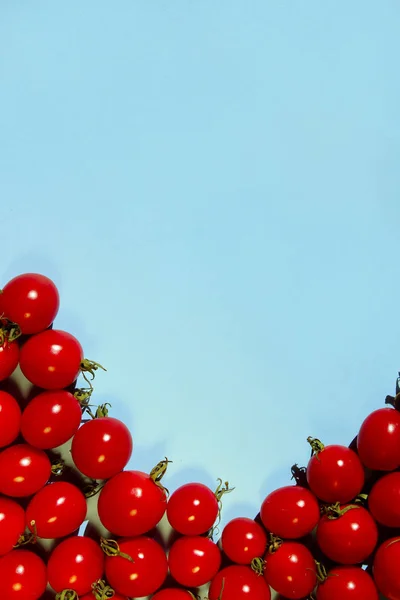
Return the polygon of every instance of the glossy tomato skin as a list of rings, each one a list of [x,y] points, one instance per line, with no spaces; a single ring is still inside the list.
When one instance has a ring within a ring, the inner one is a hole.
[[[170,525],[178,532],[185,535],[199,535],[205,533],[211,529],[217,518],[218,514],[218,502],[214,492],[204,484],[192,482],[181,486],[174,491],[169,499],[167,507],[167,515]]]
[[[11,342],[5,341],[0,347],[0,382],[10,377],[18,365],[20,354],[19,346],[15,341]]]
[[[15,444],[0,452],[0,493],[8,496],[21,497],[29,496],[37,492],[46,484],[50,477],[51,473],[51,463],[44,451],[33,447],[27,444]]]
[[[400,527],[400,472],[394,472],[385,475],[376,482],[373,486],[368,497],[368,508],[375,520],[379,523],[386,526],[395,528]]]
[[[378,540],[378,529],[375,521],[369,512],[364,508],[360,506],[355,506],[337,518],[330,518],[325,514],[321,519],[317,528],[317,543],[324,554],[333,561],[339,564],[350,565],[354,565],[362,562],[370,556],[375,548]],[[340,508],[345,510],[346,504]]]
[[[4,391],[0,391],[0,448],[10,445],[18,436],[20,431],[21,421],[21,410],[17,401],[12,395]]]
[[[81,363],[83,359],[83,350],[77,339],[69,333],[59,330],[46,330],[28,339],[21,349],[20,358],[20,367],[26,378],[33,384],[44,389],[53,390],[65,388],[73,384],[79,375]]]
[[[320,510],[318,501],[314,494],[305,488],[300,486],[285,486],[270,493],[263,502],[261,507],[260,516],[264,526],[267,530],[284,539],[297,539],[305,536],[312,532],[319,520],[320,516]]]
[[[52,588],[57,592],[61,592],[65,589],[73,589],[79,596],[90,593],[92,584],[102,577],[104,569],[104,554],[100,547],[96,542],[89,538],[81,536],[74,536],[62,541],[53,551],[48,562],[48,580]]]
[[[101,521],[106,529],[119,536],[139,536],[153,529],[161,519],[165,512],[167,503],[167,497],[165,492],[157,486],[148,474],[138,471],[122,471],[109,480],[100,492],[98,504],[98,513]],[[115,509],[117,500],[118,510]]]
[[[210,588],[208,596],[210,600],[270,600],[271,596],[270,590],[263,577],[258,576],[249,566],[233,565],[223,568],[213,579]]]
[[[318,586],[316,596],[316,600],[378,600],[378,592],[374,582],[370,575],[364,570],[359,567],[351,566],[340,566],[332,569],[328,574],[326,581]]]
[[[113,417],[102,417],[87,422],[80,427],[73,438],[71,449],[72,457],[76,466],[81,473],[93,479],[108,479],[123,470],[131,457],[133,445],[132,438],[129,430],[123,422]]]
[[[218,547],[210,538],[199,536],[184,536],[175,541],[170,549],[168,561],[171,574],[175,581],[181,585],[189,588],[202,586],[212,580],[215,576],[219,569],[221,564],[221,555]]]
[[[320,500],[329,503],[333,503],[338,502],[343,503],[350,502],[361,492],[365,478],[364,470],[361,461],[354,451],[344,446],[334,445],[326,446],[326,447],[315,455],[311,457],[307,467],[307,480],[311,490]]]
[[[0,569],[1,595],[2,599],[6,600],[39,600],[44,593],[47,584],[46,567],[42,560],[35,554],[29,550],[17,549],[0,558]]]
[[[78,529],[85,519],[87,510],[86,499],[82,492],[73,484],[66,482],[56,482],[47,485],[38,492],[31,500],[26,511],[26,524],[33,533],[36,530],[38,537],[47,539],[64,537],[71,534]],[[35,521],[35,526],[31,526],[32,521]]]
[[[232,562],[242,565],[250,565],[253,559],[264,555],[267,543],[267,537],[263,528],[256,522],[250,518],[239,517],[232,520],[226,524],[222,532],[221,540],[223,550],[226,555]]]
[[[274,552],[266,554],[264,558],[265,562],[265,567],[264,576],[267,583],[276,591],[283,596],[291,599],[298,600],[305,598],[312,592],[317,582],[315,561],[310,551],[302,544],[298,542],[284,541],[280,547]]]
[[[44,391],[31,400],[23,412],[21,422],[21,431],[24,438],[29,444],[38,448],[45,449],[55,448],[67,442],[77,431],[82,419],[82,409],[77,399],[69,392],[65,390]]]
[[[149,595],[157,591],[161,586],[166,578],[168,570],[168,565],[165,553],[161,546],[154,540],[146,536],[138,536],[140,537],[118,540],[119,547],[121,552],[131,557],[133,562],[121,556],[107,557],[105,564],[106,577],[111,587],[121,594],[126,596],[138,598]]]
[[[378,588],[382,595],[389,600],[398,600],[400,597],[400,577],[399,573],[400,555],[400,537],[391,538],[381,544],[375,555],[373,565],[373,577]]]
[[[14,547],[17,543],[20,537],[24,533],[25,527],[25,513],[22,507],[10,498],[4,497],[0,497],[0,514],[2,517],[0,520],[0,557],[12,551]]]
[[[49,278],[39,274],[30,273],[16,276],[4,286],[1,298],[1,306],[5,316],[10,320],[18,324],[23,334],[36,334],[48,328],[54,320],[58,312],[59,306],[59,294],[55,285]]]
[[[193,596],[187,591],[183,589],[177,588],[166,588],[159,591],[152,597],[152,600],[193,600]]]
[[[397,468],[400,464],[400,412],[392,408],[381,408],[368,415],[362,424],[357,437],[357,448],[358,454],[363,464],[368,468],[372,470],[391,471]]]

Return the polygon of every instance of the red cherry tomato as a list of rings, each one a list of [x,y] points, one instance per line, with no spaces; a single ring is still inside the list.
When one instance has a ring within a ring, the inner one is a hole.
[[[85,496],[75,485],[67,482],[57,482],[48,485],[41,489],[31,500],[26,511],[26,523],[30,530],[37,533],[38,537],[47,539],[64,537],[71,534],[80,527],[86,517],[87,508]]]
[[[20,355],[20,366],[23,373],[29,381],[40,388],[52,390],[65,388],[74,383],[79,374],[83,357],[83,350],[77,339],[69,333],[58,330],[47,330],[31,337],[23,346]]]
[[[385,475],[374,484],[370,492],[368,499],[368,508],[375,520],[381,524],[392,528],[400,527],[400,472],[394,472],[389,474]]]
[[[267,537],[263,528],[252,519],[241,517],[233,519],[227,523],[223,530],[221,539],[223,551],[230,560],[238,564],[249,565],[254,558],[263,556],[265,552],[267,543]]]
[[[69,392],[65,390],[59,390],[55,391],[49,391],[41,393],[32,399],[23,412],[21,423],[21,431],[23,436],[28,443],[38,448],[46,449],[55,448],[65,443],[72,437],[79,427],[82,417],[82,409],[77,399]]]
[[[260,514],[264,527],[269,531],[282,538],[295,539],[303,537],[311,532],[317,524],[320,517],[320,510],[318,501],[314,494],[305,488],[300,486],[287,486],[278,489],[272,492],[267,496],[262,504]]]
[[[250,567],[234,565],[222,569],[213,579],[210,588],[208,596],[210,600],[270,600],[271,596],[270,590],[263,577],[258,576]]]
[[[4,286],[1,297],[1,305],[5,317],[19,325],[20,329],[23,334],[36,334],[48,328],[52,323],[58,312],[59,306],[59,296],[58,291],[54,283],[48,278],[39,274],[28,273],[15,277]]]
[[[368,468],[372,470],[392,471],[400,465],[400,413],[393,408],[381,408],[368,415],[362,424],[357,437],[357,448],[358,454],[363,464]]]
[[[130,432],[124,423],[114,417],[102,417],[89,421],[80,427],[73,438],[71,450],[74,463],[80,472],[93,479],[108,479],[123,470],[131,456],[133,444]]]
[[[62,541],[53,551],[48,562],[48,580],[52,588],[57,592],[61,592],[66,589],[74,590],[79,595],[83,595],[90,592],[92,584],[102,577],[104,569],[104,556],[103,552],[98,544],[90,538],[81,536],[74,536]]]
[[[0,557],[10,552],[14,548],[25,529],[25,513],[21,506],[11,499],[4,497],[0,497]]]
[[[218,501],[214,492],[202,483],[188,483],[180,487],[170,496],[167,507],[167,515],[170,525],[178,532],[185,535],[199,535],[204,533],[211,529],[217,518],[219,509],[218,505]]]
[[[378,592],[373,580],[367,572],[360,567],[350,566],[340,566],[332,569],[328,574],[326,581],[318,586],[316,596],[317,600],[378,600]]]
[[[0,493],[10,496],[19,497],[29,496],[35,493],[45,485],[50,477],[51,473],[51,463],[44,451],[25,444],[16,444],[4,450],[0,454]]]
[[[187,587],[199,587],[209,582],[214,577],[220,568],[221,560],[221,555],[218,546],[210,539],[206,537],[196,536],[186,536],[180,538],[174,542],[170,549],[169,556],[169,564],[170,572],[175,581],[181,585]]]
[[[19,435],[21,422],[21,410],[17,401],[12,395],[4,391],[0,391],[0,447],[5,447],[12,443]]]
[[[109,480],[100,493],[98,504],[98,513],[101,521],[105,528],[119,536],[136,536],[144,534],[156,526],[161,519],[165,512],[167,503],[166,493],[155,484],[150,475],[139,471],[122,471]],[[116,498],[118,507],[116,511]]]
[[[399,569],[400,559],[400,537],[395,537],[387,540],[379,547],[374,557],[373,570],[373,577],[378,588],[381,594],[389,600],[396,600],[400,599],[400,573]]]
[[[168,565],[164,550],[157,542],[150,538],[145,536],[133,538],[118,541],[120,552],[125,554],[132,558],[132,562],[126,558],[121,556],[107,557],[105,564],[106,577],[111,587],[121,594],[126,596],[138,598],[152,594],[160,588],[166,578],[168,570]]]
[[[362,562],[371,555],[377,543],[378,537],[378,532],[376,523],[368,511],[360,506],[356,506],[349,508],[345,505],[336,511],[336,518],[332,518],[333,513],[323,516],[318,524],[317,533],[317,542],[323,553],[334,562],[347,565],[354,565]]]
[[[343,503],[350,502],[360,493],[364,483],[364,470],[361,462],[356,453],[345,446],[331,445],[326,447],[313,456],[310,460],[307,467],[307,480],[311,490],[320,500],[329,503],[333,503],[338,502]]]
[[[42,560],[35,554],[30,551],[21,549],[14,550],[0,559],[1,598],[5,600],[39,600],[45,592],[47,582],[46,567]]]
[[[18,365],[20,355],[19,346],[15,341],[9,343],[6,339],[0,347],[0,382],[10,377]]]
[[[275,591],[284,596],[289,598],[298,600],[306,597],[312,592],[317,583],[316,568],[315,562],[313,557],[309,550],[302,544],[297,542],[284,541],[280,547],[272,553],[267,553],[264,558],[265,562],[265,567],[264,576],[267,582]]]
[[[166,588],[157,592],[152,598],[152,600],[193,600],[193,596],[187,591],[179,588]]]

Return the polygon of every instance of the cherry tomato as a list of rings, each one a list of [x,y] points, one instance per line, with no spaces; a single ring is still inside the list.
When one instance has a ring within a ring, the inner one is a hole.
[[[278,489],[272,492],[267,496],[262,504],[260,514],[264,527],[269,531],[282,538],[297,539],[311,533],[317,524],[320,517],[320,510],[318,501],[314,494],[305,488],[300,486],[287,486]]]
[[[58,291],[54,283],[48,278],[39,274],[28,273],[15,277],[4,286],[1,296],[1,305],[5,317],[19,325],[20,329],[23,334],[36,334],[48,328],[52,323],[58,312],[59,306],[59,296]]]
[[[48,562],[48,580],[52,588],[57,592],[61,592],[65,589],[72,589],[79,595],[83,595],[90,592],[92,584],[102,577],[104,569],[104,555],[99,545],[93,540],[87,537],[78,536],[68,538],[60,543],[53,551]]]
[[[152,598],[152,600],[193,600],[193,596],[187,591],[179,588],[166,588],[157,592]]]
[[[0,557],[12,551],[25,529],[25,514],[23,508],[13,500],[5,497],[0,497]]]
[[[39,538],[48,538],[46,539],[64,537],[72,533],[80,527],[86,517],[87,508],[85,496],[75,485],[67,482],[56,482],[48,485],[41,489],[31,500],[26,511],[26,521],[27,525],[32,532],[36,531]]]
[[[215,493],[208,487],[201,483],[188,483],[180,487],[170,496],[167,507],[167,515],[170,525],[178,532],[185,535],[197,535],[202,534],[211,529],[217,518],[219,509],[218,503]]]
[[[370,492],[368,499],[368,507],[374,519],[383,525],[390,527],[400,527],[400,472],[394,472],[389,474],[385,475],[374,484]]]
[[[0,382],[10,377],[18,365],[20,355],[19,346],[15,341],[9,343],[6,339],[0,347]]]
[[[387,540],[379,547],[374,557],[373,570],[373,577],[378,588],[381,594],[389,600],[400,600],[400,573],[399,569],[400,559],[400,537],[395,537]]]
[[[362,424],[357,437],[357,448],[358,454],[363,464],[368,468],[372,470],[392,471],[400,465],[400,413],[393,408],[381,408],[368,415]]]
[[[213,579],[210,588],[208,596],[210,600],[270,600],[271,596],[270,590],[263,577],[258,576],[250,567],[246,566],[233,565],[223,568]]]
[[[220,568],[221,560],[221,555],[218,546],[210,539],[206,537],[196,536],[186,536],[178,539],[172,544],[169,554],[169,563],[170,573],[177,583],[186,587],[199,587],[209,582],[216,574]]]
[[[93,479],[108,479],[121,471],[127,464],[131,456],[133,444],[130,432],[124,423],[114,417],[102,417],[89,421],[80,427],[73,438],[71,450],[74,463],[80,472]]]
[[[233,519],[227,523],[223,530],[221,539],[223,551],[230,560],[238,564],[249,565],[254,558],[263,556],[265,552],[267,543],[267,537],[263,528],[252,519],[241,517]]]
[[[23,412],[21,423],[21,431],[23,436],[28,443],[38,448],[45,449],[55,448],[65,443],[72,437],[79,427],[82,417],[82,409],[77,399],[69,392],[64,390],[42,392],[31,400]]]
[[[333,503],[337,502],[344,503],[348,502],[355,498],[361,491],[365,479],[363,466],[356,453],[347,447],[338,445],[329,445],[310,458],[307,468],[307,480],[311,490],[320,500],[329,503]]]
[[[367,572],[360,567],[350,566],[341,566],[333,568],[329,573],[326,580],[318,586],[316,596],[317,600],[378,600],[378,592],[373,580]]]
[[[107,557],[105,564],[106,577],[111,587],[121,594],[126,596],[138,598],[152,594],[160,588],[166,578],[168,570],[168,565],[164,550],[155,540],[145,536],[126,539],[118,541],[120,551],[132,558],[132,562],[126,558],[121,556]]]
[[[138,471],[122,471],[109,480],[100,493],[98,504],[98,513],[101,521],[105,528],[119,536],[137,536],[148,532],[158,524],[165,512],[167,503],[167,499],[165,491],[159,488],[148,474]],[[116,511],[116,500],[118,508]]]
[[[0,447],[5,447],[12,443],[19,435],[21,422],[21,410],[17,401],[12,395],[4,391],[0,391]]]
[[[52,390],[65,388],[74,383],[79,374],[83,357],[83,350],[77,339],[69,333],[58,330],[46,330],[30,338],[22,347],[20,355],[20,366],[23,373],[29,381],[40,388]]]
[[[0,568],[1,596],[3,600],[39,600],[44,593],[47,585],[46,567],[42,560],[35,554],[29,550],[17,549],[0,558]]]
[[[17,444],[7,448],[0,453],[0,493],[10,496],[19,497],[29,496],[35,493],[45,485],[50,477],[51,473],[51,463],[44,451],[25,444]]]
[[[315,561],[311,553],[303,544],[296,542],[284,541],[280,547],[272,553],[267,553],[264,558],[265,562],[265,567],[264,576],[267,582],[275,591],[284,596],[293,599],[301,599],[308,596],[313,590],[317,582]]]
[[[378,532],[376,523],[368,511],[364,508],[360,506],[354,506],[352,509],[345,505],[336,512],[336,518],[332,518],[332,514],[324,515],[321,519],[317,528],[317,543],[324,554],[333,561],[340,564],[353,565],[363,562],[374,551],[378,538]]]

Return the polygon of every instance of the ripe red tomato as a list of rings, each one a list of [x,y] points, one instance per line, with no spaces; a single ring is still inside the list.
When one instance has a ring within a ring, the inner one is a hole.
[[[373,577],[378,588],[381,594],[389,600],[396,600],[400,599],[400,573],[399,569],[400,559],[400,537],[395,537],[387,540],[379,547],[375,555],[373,565]]]
[[[40,388],[52,390],[65,388],[74,383],[79,374],[83,357],[83,350],[77,339],[69,333],[58,330],[46,330],[30,338],[22,347],[20,355],[20,366],[23,373],[29,381]]]
[[[166,588],[157,592],[152,598],[152,600],[193,600],[193,596],[187,591],[179,588]]]
[[[55,448],[65,443],[72,437],[79,427],[82,417],[82,409],[77,399],[69,392],[65,390],[57,390],[44,392],[39,394],[31,400],[23,412],[21,423],[21,431],[23,436],[28,443],[38,448],[45,449]]]
[[[8,282],[3,288],[1,298],[1,306],[5,317],[19,325],[20,329],[23,334],[36,334],[48,328],[52,323],[58,312],[59,306],[59,296],[58,291],[54,283],[48,278],[39,274],[28,273],[17,276]]]
[[[302,544],[298,542],[284,541],[280,547],[272,553],[267,553],[264,558],[265,562],[265,567],[264,576],[267,583],[277,592],[285,597],[298,600],[308,596],[313,590],[317,582],[315,561],[310,551]]]
[[[326,580],[318,586],[316,596],[317,600],[378,600],[378,593],[374,581],[366,571],[359,567],[351,566],[341,566],[333,568],[329,573]]]
[[[6,555],[0,558],[0,567],[1,597],[5,600],[39,600],[44,593],[47,585],[46,567],[43,561],[35,554],[27,550],[19,549],[12,551]]]
[[[271,596],[270,590],[263,577],[258,576],[250,567],[246,566],[233,565],[222,569],[213,579],[210,588],[208,596],[210,600],[270,600]]]
[[[48,580],[52,588],[57,592],[61,592],[65,589],[72,589],[80,596],[90,592],[92,584],[102,577],[104,569],[104,556],[103,552],[98,544],[90,538],[81,536],[76,536],[68,538],[60,543],[53,551],[48,562]]]
[[[335,518],[332,518],[332,514],[323,516],[320,521],[317,528],[317,543],[324,554],[333,561],[340,564],[350,565],[354,565],[362,562],[371,555],[377,543],[378,537],[378,530],[375,522],[371,515],[365,508],[358,506],[346,510],[346,505],[340,507],[341,514]]]
[[[10,377],[18,365],[20,354],[19,345],[14,341],[9,343],[6,339],[0,346],[0,382]]]
[[[400,472],[394,472],[389,474],[385,475],[374,484],[370,492],[368,499],[368,507],[374,519],[383,525],[390,527],[400,527]]]
[[[150,475],[139,471],[124,471],[111,478],[100,492],[98,504],[98,513],[101,521],[105,528],[119,536],[136,536],[144,534],[156,526],[161,519],[165,512],[167,503],[166,493],[156,485]],[[116,498],[118,507],[116,511]]]
[[[150,595],[157,591],[161,586],[166,578],[168,570],[168,565],[165,553],[161,546],[154,539],[144,536],[134,538],[130,538],[118,541],[119,547],[121,552],[131,557],[133,562],[122,556],[115,556],[111,557],[107,556],[105,564],[106,577],[111,587],[121,594],[126,596],[138,598]]]
[[[17,401],[12,395],[4,391],[0,391],[0,447],[5,447],[12,443],[19,435],[21,422],[21,410]]]
[[[210,530],[217,519],[219,507],[215,493],[208,487],[201,483],[188,483],[180,487],[173,492],[169,499],[167,507],[167,515],[170,525],[178,532],[185,535],[200,535]]]
[[[227,557],[233,562],[238,564],[249,565],[253,559],[264,555],[267,543],[267,537],[265,531],[258,523],[251,519],[242,517],[244,518],[236,518],[227,523],[223,530],[221,538],[222,548]]]
[[[307,467],[307,480],[311,490],[320,500],[329,503],[333,503],[337,502],[344,503],[349,502],[355,498],[361,491],[363,486],[365,477],[362,464],[356,453],[347,447],[338,445],[330,445],[313,455],[310,460]]]
[[[199,587],[211,581],[218,571],[221,563],[221,555],[218,547],[210,538],[199,536],[185,536],[176,540],[171,546],[168,559],[169,563],[170,572],[175,581],[181,585],[187,587]]]
[[[26,511],[26,521],[27,525],[32,532],[36,530],[38,537],[47,539],[64,537],[71,534],[80,527],[86,517],[87,508],[85,496],[75,485],[67,482],[56,482],[43,487],[31,500]],[[35,525],[30,524],[34,521]]]
[[[0,557],[10,552],[14,548],[25,529],[25,514],[23,508],[13,500],[5,497],[0,497]]]
[[[358,454],[363,464],[368,468],[372,470],[392,471],[400,465],[400,413],[393,408],[382,408],[376,410],[366,417],[362,424],[357,437],[357,448]]]
[[[29,496],[35,493],[45,485],[49,479],[51,474],[51,463],[44,451],[25,444],[17,444],[7,448],[0,453],[0,493],[4,494],[8,496],[21,497]]]
[[[272,492],[267,496],[262,504],[260,514],[264,527],[275,535],[283,538],[294,539],[300,538],[312,532],[319,520],[320,516],[320,510],[318,501],[312,492],[303,487],[294,485],[282,487]]]
[[[108,479],[123,470],[131,456],[133,444],[131,435],[129,430],[123,422],[113,417],[101,417],[87,422],[79,428],[73,439],[71,450],[74,463],[80,472],[93,479]]]

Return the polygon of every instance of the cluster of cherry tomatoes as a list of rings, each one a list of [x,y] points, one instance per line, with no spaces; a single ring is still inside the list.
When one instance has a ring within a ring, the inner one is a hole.
[[[352,446],[324,445],[316,438],[308,438],[312,455],[306,468],[291,468],[297,483],[273,491],[264,499],[257,519],[237,517],[226,524],[218,542],[214,540],[220,519],[222,496],[232,490],[220,481],[215,491],[200,483],[187,483],[170,494],[161,482],[169,461],[165,458],[148,473],[126,468],[134,448],[130,431],[121,421],[108,415],[107,406],[92,409],[93,376],[100,365],[85,359],[81,345],[72,334],[52,328],[59,308],[59,294],[53,282],[43,275],[27,274],[18,276],[5,285],[0,295],[0,589],[1,600],[35,600],[46,597],[62,600],[120,600],[150,596],[155,600],[193,600],[201,587],[209,584],[208,600],[270,600],[272,588],[281,599],[350,600],[378,600],[379,593],[390,600],[400,600],[400,412],[393,406],[376,410],[365,419]],[[27,402],[12,391],[11,377],[18,367],[33,387]],[[98,520],[107,536],[85,526],[88,498],[96,499]],[[158,535],[157,526],[164,517],[175,534],[168,549]],[[61,463],[59,449],[67,446],[74,466],[72,470]],[[85,377],[87,388],[77,388],[78,376]],[[40,543],[44,540],[53,540],[49,548]]]

